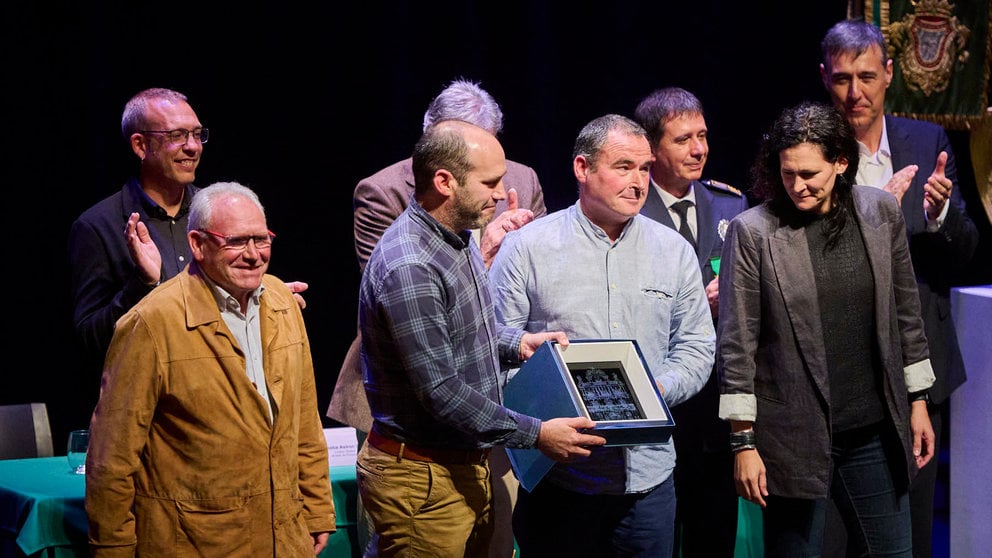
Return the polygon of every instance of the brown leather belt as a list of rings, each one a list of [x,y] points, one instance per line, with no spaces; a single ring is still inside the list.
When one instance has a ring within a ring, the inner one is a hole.
[[[390,439],[373,430],[369,434],[367,440],[370,445],[384,452],[397,457],[399,461],[405,458],[412,460],[432,463],[447,464],[483,464],[489,456],[490,449],[459,450],[455,449],[431,448],[416,446]]]

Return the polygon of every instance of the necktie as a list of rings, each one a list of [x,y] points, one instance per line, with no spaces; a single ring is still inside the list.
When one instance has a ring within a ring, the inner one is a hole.
[[[694,204],[688,200],[682,200],[673,204],[670,208],[672,210],[679,216],[680,220],[678,231],[693,247],[695,250],[696,246],[695,239],[689,225],[687,213],[689,207]]]

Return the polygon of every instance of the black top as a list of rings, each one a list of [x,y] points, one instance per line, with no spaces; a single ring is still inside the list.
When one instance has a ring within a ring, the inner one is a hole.
[[[864,243],[855,219],[849,219],[834,245],[828,248],[823,231],[823,219],[814,219],[805,230],[813,268],[829,374],[831,427],[835,433],[876,423],[885,418],[874,314],[874,280]]]

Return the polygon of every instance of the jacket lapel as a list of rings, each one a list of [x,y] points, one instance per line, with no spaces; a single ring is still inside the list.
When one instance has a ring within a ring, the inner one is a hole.
[[[648,184],[647,195],[645,203],[640,212],[643,215],[676,230],[675,224],[654,184]]]
[[[885,115],[886,132],[888,136],[892,159],[893,173],[897,172],[911,164],[915,164],[919,162],[914,152],[914,144],[907,132],[898,120]],[[918,203],[908,203],[912,198],[922,197],[923,191],[923,186],[933,169],[919,168],[903,198],[908,202],[901,205],[904,217],[910,230],[925,226],[925,222],[920,199]]]
[[[202,271],[193,261],[188,267],[188,272],[178,275],[186,301],[186,317],[188,328],[209,328],[214,336],[209,342],[215,344],[214,351],[218,354],[225,354],[228,350],[238,357],[236,361],[232,359],[222,359],[222,367],[232,388],[236,390],[239,403],[239,411],[243,414],[246,421],[255,416],[245,412],[249,407],[258,412],[257,418],[250,419],[262,422],[252,424],[268,425],[268,412],[248,378],[245,371],[245,356],[243,352],[221,316],[211,288],[201,275]],[[264,347],[265,328],[263,320],[262,334]],[[257,431],[268,432],[267,427]],[[273,389],[268,385],[271,394]]]
[[[886,116],[885,118],[886,130],[888,137],[892,158],[893,172],[897,172],[905,166],[913,163],[912,142],[904,130],[900,127],[898,122]]]
[[[769,250],[774,273],[786,312],[790,320],[796,341],[818,389],[825,395],[829,393],[825,348],[813,270],[804,229],[796,229],[781,225],[769,239]]]
[[[863,203],[863,199],[858,194],[859,187],[854,188],[854,199],[860,218],[860,228],[871,270],[873,274],[874,287],[876,330],[880,347],[890,346],[889,329],[890,317],[895,312],[890,309],[890,287],[893,283],[892,271],[891,236],[891,229],[873,205]],[[895,363],[897,368],[901,368],[902,363]],[[884,359],[886,353],[881,352]]]
[[[292,296],[287,297],[277,294],[277,290],[271,287],[268,275],[263,280],[264,290],[260,303],[260,327],[261,343],[263,348],[263,361],[268,390],[273,404],[274,416],[277,422],[284,393],[285,384],[282,368],[274,365],[270,359],[270,355],[274,354],[273,345],[278,342],[277,336],[280,320],[286,320],[282,315],[291,310],[290,304],[297,304]]]
[[[695,193],[696,207],[696,215],[697,257],[701,270],[706,269],[716,240],[715,219],[713,213],[713,197],[707,188],[697,182],[693,182],[692,188]],[[704,280],[706,280],[707,274],[704,273]]]

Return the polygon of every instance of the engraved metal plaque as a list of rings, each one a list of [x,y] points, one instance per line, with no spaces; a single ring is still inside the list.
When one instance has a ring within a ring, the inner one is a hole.
[[[609,363],[576,363],[567,365],[568,369],[589,417],[595,421],[634,420],[646,418],[641,411],[633,394],[625,373],[619,362]]]
[[[598,424],[590,433],[605,437],[607,446],[623,446],[668,443],[675,425],[670,412],[634,340],[572,340],[566,349],[551,340],[542,345],[511,379],[504,390],[504,401],[508,408],[545,420],[560,417],[587,416]],[[535,449],[512,449],[508,452],[515,474],[525,489],[532,490],[554,462]]]

